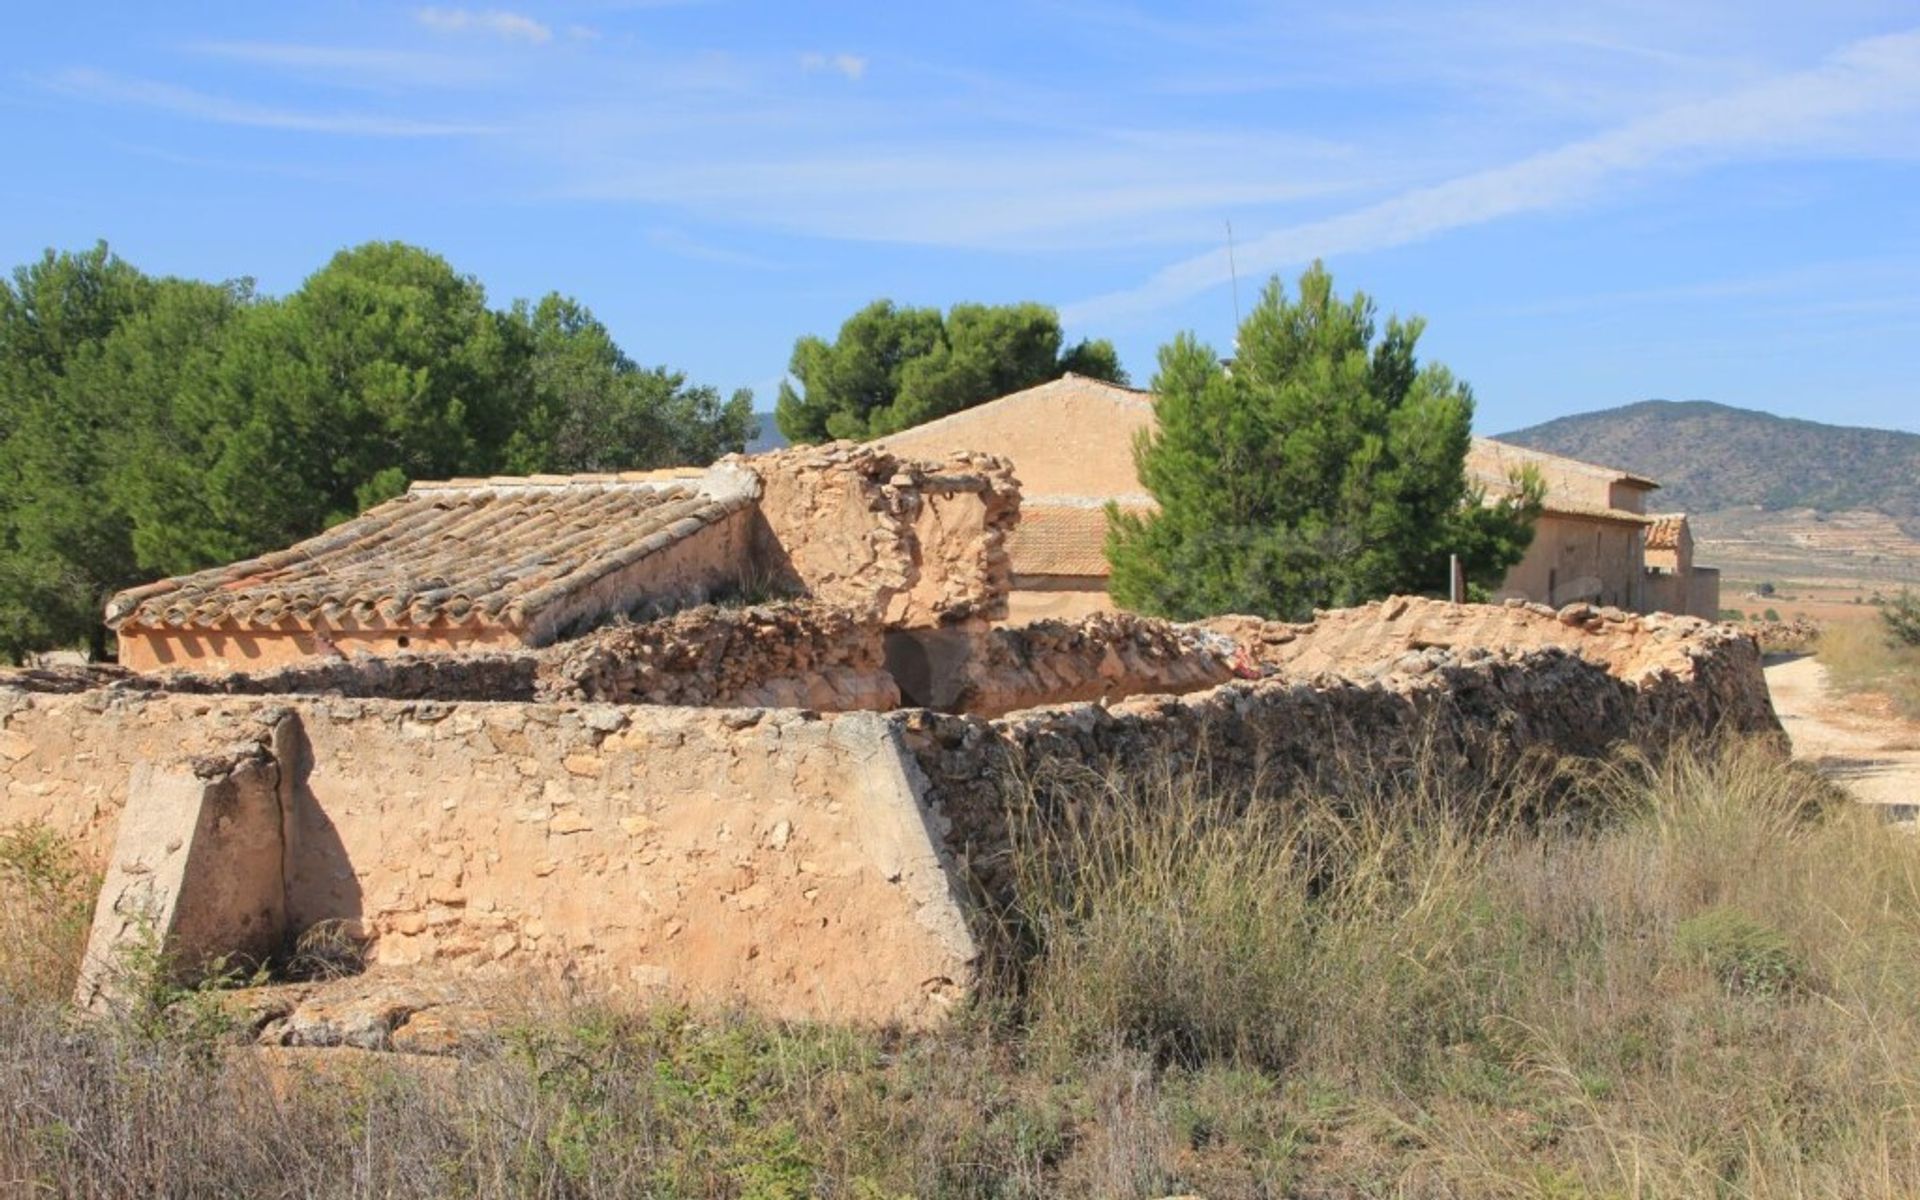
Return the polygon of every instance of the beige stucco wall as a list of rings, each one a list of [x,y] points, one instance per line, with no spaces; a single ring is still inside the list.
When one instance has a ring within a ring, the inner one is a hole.
[[[288,930],[336,920],[370,941],[375,971],[430,967],[510,979],[558,977],[618,998],[744,1004],[780,1016],[930,1023],[971,987],[979,951],[962,896],[971,885],[1004,886],[1008,829],[1054,782],[1192,772],[1242,790],[1320,769],[1339,755],[1376,754],[1393,763],[1435,748],[1483,769],[1536,750],[1596,754],[1616,742],[1734,730],[1777,733],[1754,643],[1724,626],[1608,613],[1449,605],[1404,597],[1294,626],[1243,619],[1218,628],[1279,676],[1193,694],[1027,709],[996,720],[913,711],[817,716],[799,711],[187,695],[99,690],[68,694],[0,690],[0,826],[40,822],[119,862],[171,864],[176,886],[192,882],[191,859],[176,858],[232,795],[268,804],[263,788],[227,794],[171,771],[184,761],[197,781],[270,756],[283,839],[248,837],[218,849],[279,867]],[[1115,620],[1115,663],[1069,629],[1025,637],[1009,677],[1035,697],[1198,685],[1213,668],[1171,645],[1163,655]],[[130,794],[143,809],[140,822],[119,819]],[[233,902],[259,908],[258,887]]]
[[[1107,590],[1107,579],[1096,576],[1015,576],[1008,602],[1007,625],[1022,625],[1042,620],[1073,620],[1096,613],[1115,611],[1115,606]]]
[[[1721,574],[1718,568],[1703,567],[1695,565],[1690,572],[1687,611],[1689,615],[1712,621],[1718,621],[1721,609]]]
[[[938,851],[939,829],[919,804],[915,770],[884,717],[865,713],[819,719],[794,711],[177,696],[105,699],[96,692],[80,696],[12,695],[0,739],[0,826],[44,821],[102,861],[113,842],[132,775],[142,761],[178,762],[182,745],[242,735],[267,739],[274,718],[291,715],[300,735],[286,753],[291,811],[285,878],[288,927],[296,932],[324,920],[341,920],[370,939],[375,969],[416,966],[558,975],[621,998],[747,1004],[781,1016],[927,1022],[970,987],[976,952]]]
[[[667,611],[702,603],[714,596],[736,590],[749,581],[749,558],[754,525],[751,505],[743,505],[716,522],[677,538],[666,546],[543,609],[529,626],[525,639],[528,645],[543,646],[612,615],[652,609]]]
[[[28,825],[45,827],[69,842],[91,866],[105,863],[135,768],[145,763],[166,762],[253,732],[250,723],[237,724],[225,716],[233,711],[211,700],[189,697],[165,698],[137,694],[109,697],[102,693],[34,694],[0,691],[0,828]]]
[[[1107,496],[1138,493],[1142,490],[1133,469],[1132,446],[1136,434],[1155,426],[1151,395],[1071,378],[1033,389],[881,439],[879,445],[904,456],[941,456],[960,451],[980,451],[1011,459],[1023,495]]]
[[[1621,471],[1537,451],[1478,436],[1470,444],[1466,467],[1471,478],[1493,491],[1502,488],[1517,469],[1530,468],[1540,476],[1550,499],[1570,504],[1622,510],[1631,513],[1644,513],[1651,485],[1621,478]]]
[[[1624,522],[1546,512],[1536,522],[1534,538],[1521,562],[1510,569],[1495,599],[1519,598],[1557,606],[1577,600],[1632,609],[1640,604],[1640,581],[1644,570],[1641,526]]]

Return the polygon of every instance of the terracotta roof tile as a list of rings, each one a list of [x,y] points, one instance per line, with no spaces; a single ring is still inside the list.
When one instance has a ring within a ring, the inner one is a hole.
[[[1620,469],[1484,437],[1474,437],[1469,454],[1469,472],[1485,483],[1497,485],[1505,482],[1506,473],[1510,468],[1529,462],[1546,465],[1604,480],[1623,483],[1646,490],[1658,489],[1661,485],[1653,479]]]
[[[1652,523],[1647,530],[1645,543],[1646,549],[1673,550],[1678,548],[1683,531],[1687,529],[1687,518],[1685,514],[1662,514],[1652,517]]]
[[[436,622],[522,628],[545,607],[680,540],[751,502],[747,495],[712,496],[689,479],[630,482],[605,476],[532,476],[425,483],[315,537],[256,558],[131,589],[116,596],[106,610],[109,625],[186,628],[234,623],[262,628],[278,624],[347,623],[375,627],[420,626]]]
[[[1053,504],[1025,502],[1008,547],[1014,575],[1107,576],[1111,571],[1104,552],[1107,523],[1104,508],[1096,503]],[[1122,505],[1132,511],[1145,511],[1143,505]]]

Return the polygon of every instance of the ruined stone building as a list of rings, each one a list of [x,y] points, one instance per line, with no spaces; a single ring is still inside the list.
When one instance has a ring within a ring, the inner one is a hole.
[[[1646,531],[1645,546],[1646,572],[1644,582],[1646,606],[1651,610],[1675,612],[1716,619],[1720,609],[1720,574],[1718,569],[1697,565],[1693,559],[1694,541],[1686,514],[1659,514]]]
[[[1510,570],[1495,598],[1522,598],[1557,606],[1581,601],[1645,612],[1661,611],[1716,619],[1718,614],[1718,571],[1693,565],[1690,532],[1685,532],[1686,553],[1675,556],[1676,538],[1687,528],[1685,515],[1651,516],[1647,511],[1649,494],[1660,487],[1655,481],[1632,473],[1484,438],[1474,438],[1467,462],[1469,478],[1494,496],[1505,490],[1514,471],[1531,467],[1546,484],[1545,510],[1535,525],[1535,537],[1523,559]]]
[[[1132,455],[1135,436],[1154,427],[1153,393],[1070,374],[1061,378],[881,439],[877,444],[903,456],[938,456],[965,445],[1012,461],[1021,492],[1021,517],[1009,547],[1013,577],[1008,619],[1019,621],[1044,617],[1069,618],[1110,609],[1104,542],[1107,524],[1103,506],[1110,501],[1127,510],[1148,511],[1155,505],[1136,477]]]
[[[1005,463],[964,452],[910,465],[876,449],[842,445],[728,459],[708,470],[566,476],[503,477],[415,483],[407,493],[288,549],[131,589],[110,601],[106,621],[118,633],[120,663],[134,669],[258,670],[307,659],[541,647],[617,618],[655,616],[718,598],[771,594],[815,596],[864,620],[906,629],[1004,617],[1005,540],[1017,517],[1018,496]]]
[[[1014,591],[1008,604],[1011,619],[1070,618],[1108,609],[1105,503],[1132,511],[1150,511],[1154,504],[1137,477],[1132,454],[1136,436],[1154,427],[1153,393],[1070,375],[887,437],[875,443],[899,454],[930,455],[971,448],[1010,459],[1021,487],[1023,515],[1011,544]],[[1710,568],[1649,562],[1647,495],[1660,485],[1633,473],[1475,437],[1467,464],[1470,479],[1496,496],[1508,488],[1510,472],[1525,464],[1538,472],[1547,486],[1545,509],[1526,557],[1512,568],[1496,595],[1558,606],[1583,601],[1635,611],[1667,611],[1713,618],[1718,614],[1718,576]]]

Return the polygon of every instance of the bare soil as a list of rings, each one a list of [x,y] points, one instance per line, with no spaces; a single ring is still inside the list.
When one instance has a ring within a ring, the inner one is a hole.
[[[1765,670],[1775,710],[1791,740],[1795,759],[1809,762],[1864,802],[1898,807],[1898,816],[1909,819],[1920,812],[1920,723],[1899,717],[1884,700],[1870,695],[1849,695],[1830,686],[1826,668],[1812,655],[1770,658]]]

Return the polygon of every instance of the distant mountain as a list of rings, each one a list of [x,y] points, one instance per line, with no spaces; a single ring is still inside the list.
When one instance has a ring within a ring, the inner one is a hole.
[[[1911,535],[1920,537],[1920,435],[1791,419],[1710,402],[1652,400],[1617,408],[1570,416],[1498,436],[1505,441],[1648,475],[1664,486],[1650,501],[1659,509],[1702,513],[1756,506],[1765,510],[1874,511],[1892,518]]]
[[[746,442],[745,453],[753,454],[789,446],[788,440],[779,431],[773,411],[755,413],[754,415],[759,424],[758,434]]]

